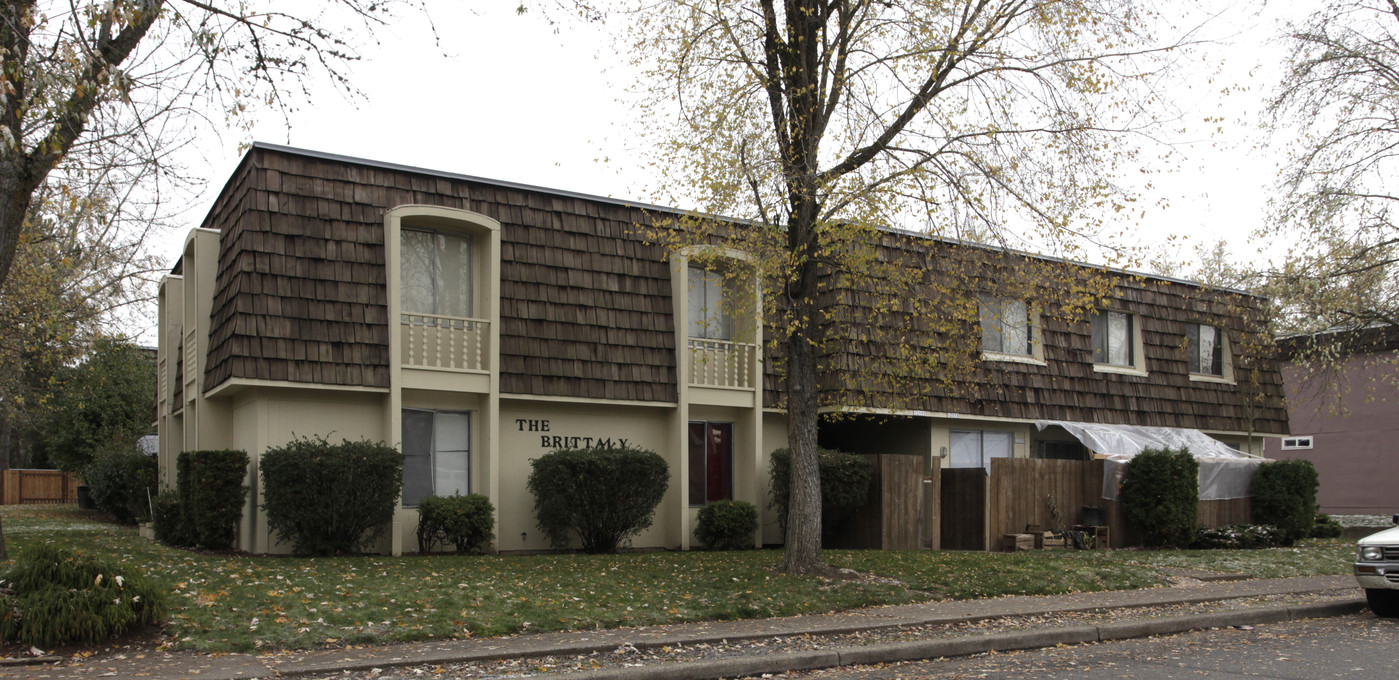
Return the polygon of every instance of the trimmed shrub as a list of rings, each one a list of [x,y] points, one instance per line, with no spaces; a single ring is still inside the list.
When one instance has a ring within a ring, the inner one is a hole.
[[[417,533],[421,553],[431,552],[437,547],[444,547],[450,543],[458,554],[484,552],[493,538],[494,507],[486,496],[472,493],[467,495],[429,496],[421,499],[418,506],[419,518]]]
[[[758,514],[756,506],[745,501],[729,500],[709,502],[699,510],[696,527],[694,531],[695,535],[706,548],[713,550],[723,550],[752,548],[754,544],[754,534],[758,527]]]
[[[1296,540],[1310,536],[1316,521],[1316,495],[1318,487],[1318,475],[1311,461],[1298,459],[1271,461],[1259,465],[1254,475],[1251,486],[1253,519],[1256,524],[1270,524],[1278,527],[1283,532],[1283,545],[1292,545]]]
[[[1340,538],[1343,532],[1343,527],[1328,515],[1320,513],[1316,514],[1316,522],[1311,531],[1311,537],[1322,539]]]
[[[233,546],[248,490],[245,481],[250,457],[242,450],[206,450],[181,452],[177,460],[177,476],[184,486],[179,489],[182,506],[181,511],[194,543],[213,550],[226,550]]]
[[[670,475],[665,460],[653,451],[629,447],[615,448],[559,449],[532,460],[528,488],[534,497],[537,525],[555,547],[567,547],[575,537],[587,553],[615,553],[623,542],[650,526],[656,509],[667,489]]]
[[[822,506],[822,526],[824,535],[829,535],[867,503],[873,476],[873,465],[864,456],[826,449],[818,449]],[[770,497],[769,507],[777,513],[780,529],[785,533],[790,485],[791,454],[789,449],[781,448],[772,452],[769,459]]]
[[[183,506],[176,492],[166,489],[154,498],[153,507],[154,512],[152,520],[156,540],[172,546],[191,547],[196,544],[195,538],[184,515]]]
[[[137,627],[162,621],[167,611],[165,592],[140,575],[118,567],[115,563],[62,549],[51,544],[42,544],[25,551],[5,576],[8,592],[0,597],[3,616],[0,620],[0,637],[7,641],[43,647],[49,647],[72,642],[97,643]]]
[[[1196,530],[1194,543],[1190,547],[1201,549],[1252,549],[1276,547],[1281,545],[1282,533],[1278,528],[1268,525],[1233,525],[1222,527],[1201,527]]]
[[[1155,547],[1184,547],[1190,545],[1195,537],[1198,508],[1198,463],[1185,448],[1175,449],[1147,449],[1133,458],[1125,465],[1121,491],[1121,501],[1126,521],[1140,532],[1145,545]]]
[[[391,446],[364,440],[333,445],[321,437],[295,439],[284,446],[269,449],[262,455],[260,464],[268,526],[279,540],[291,543],[296,554],[326,555],[358,553],[381,533],[394,516],[401,488],[402,456]]]
[[[158,490],[158,461],[133,448],[103,449],[83,471],[83,477],[89,487],[90,498],[96,508],[108,513],[118,522],[124,524],[134,524],[139,520],[150,516],[148,492],[153,496]]]

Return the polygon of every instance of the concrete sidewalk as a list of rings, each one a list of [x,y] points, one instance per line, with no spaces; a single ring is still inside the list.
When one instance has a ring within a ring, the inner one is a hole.
[[[1357,612],[1365,605],[1351,575],[1209,582],[1190,586],[1053,596],[1010,597],[869,608],[842,613],[753,620],[680,624],[596,631],[519,635],[510,637],[399,644],[350,649],[322,649],[269,655],[165,653],[60,662],[41,665],[0,667],[0,678],[194,678],[218,680],[293,676],[425,664],[443,664],[527,657],[580,655],[610,651],[626,644],[639,648],[685,645],[795,635],[828,635],[895,627],[979,621],[1005,617],[1215,602],[1247,597],[1316,593],[1344,588],[1354,594],[1309,604],[1209,612],[1164,618],[1127,618],[1105,624],[1033,629],[900,643],[601,670],[582,674],[555,674],[572,677],[666,680],[695,680],[844,665],[960,655],[1143,636],[1230,625],[1256,624]]]

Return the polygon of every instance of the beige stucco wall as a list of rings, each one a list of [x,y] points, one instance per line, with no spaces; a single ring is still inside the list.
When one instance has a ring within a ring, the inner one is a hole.
[[[670,498],[679,482],[676,470],[684,461],[669,443],[674,409],[640,406],[514,400],[502,398],[500,410],[500,493],[495,502],[500,525],[496,549],[508,551],[549,549],[550,545],[535,524],[532,497],[527,488],[531,461],[554,449],[597,446],[600,441],[650,449],[664,456],[671,470]],[[633,548],[666,548],[665,528],[673,519],[673,504],[664,503],[658,508],[651,527],[632,539]]]
[[[250,459],[248,482],[251,489],[239,533],[239,549],[251,552],[289,552],[290,546],[277,543],[269,532],[265,516],[259,507],[263,500],[258,482],[260,473],[259,462],[261,454],[268,448],[282,445],[298,437],[323,437],[330,441],[369,439],[374,442],[386,440],[383,425],[385,394],[314,389],[295,389],[265,387],[244,390],[232,398],[209,400],[206,411],[222,410],[230,414],[231,428],[226,444],[204,448],[237,448],[248,452]],[[384,537],[377,549],[386,551],[388,538]]]
[[[770,453],[774,450],[787,447],[788,443],[787,432],[787,419],[785,414],[770,411],[763,414],[764,425],[762,435],[762,443],[758,464],[760,475],[758,486],[761,491],[758,504],[760,515],[760,533],[762,543],[769,545],[784,543],[784,538],[779,527],[777,515],[768,506],[770,495],[768,487],[768,469]]]

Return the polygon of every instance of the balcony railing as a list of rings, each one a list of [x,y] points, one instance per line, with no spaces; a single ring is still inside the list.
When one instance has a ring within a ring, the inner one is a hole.
[[[695,338],[688,338],[690,357],[690,383],[694,385],[716,387],[753,388],[753,371],[757,360],[757,346],[753,344]]]
[[[486,370],[487,343],[489,322],[485,320],[412,313],[401,314],[402,351],[401,364],[406,367],[448,370]]]

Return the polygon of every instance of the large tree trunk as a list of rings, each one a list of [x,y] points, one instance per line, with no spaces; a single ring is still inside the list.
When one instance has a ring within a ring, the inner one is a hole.
[[[827,570],[821,559],[822,513],[818,446],[819,406],[818,353],[823,343],[819,296],[818,239],[816,225],[818,212],[814,187],[814,172],[808,172],[798,179],[793,197],[794,212],[788,226],[788,244],[798,261],[787,288],[793,315],[787,335],[787,386],[788,440],[791,457],[790,481],[784,555],[782,571],[792,574],[820,573]]]
[[[798,324],[787,340],[787,376],[788,438],[791,466],[783,571],[790,574],[805,574],[823,571],[825,567],[821,558],[822,510],[817,439],[819,401],[815,349],[806,331],[808,324]]]
[[[23,168],[24,159],[20,152],[12,150],[0,150],[0,285],[4,284],[16,254],[25,218],[31,202],[35,184],[26,174]]]

